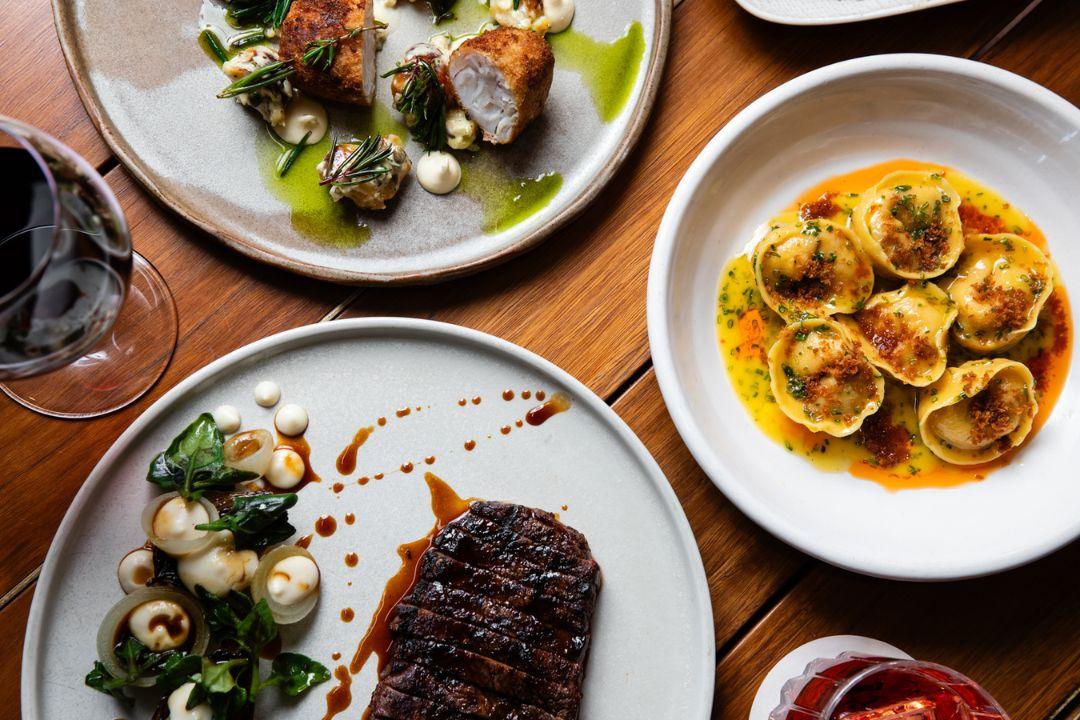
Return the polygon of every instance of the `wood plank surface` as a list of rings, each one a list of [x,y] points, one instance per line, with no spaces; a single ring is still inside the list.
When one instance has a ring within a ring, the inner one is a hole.
[[[98,167],[110,156],[110,152],[87,115],[69,75],[53,25],[51,5],[47,0],[4,0],[0,5],[0,80],[0,113],[31,124],[55,136]]]
[[[763,670],[801,640],[837,632],[862,632],[895,642],[920,657],[945,662],[980,679],[1019,718],[1039,718],[1079,677],[1076,547],[1022,570],[974,583],[925,586],[881,582],[827,568],[776,541],[737,511],[698,469],[670,421],[650,368],[645,325],[645,284],[654,234],[672,190],[701,148],[733,115],[762,93],[803,72],[842,59],[880,52],[919,51],[975,56],[1033,78],[1076,102],[1080,94],[1080,2],[1046,0],[1018,26],[1001,35],[1027,3],[1013,0],[973,0],[937,10],[854,26],[803,29],[771,25],[746,14],[731,0],[684,0],[676,10],[671,53],[656,109],[639,146],[611,186],[586,213],[535,251],[479,276],[429,288],[361,290],[346,315],[401,315],[432,318],[474,327],[522,344],[564,367],[608,400],[644,441],[672,482],[698,540],[712,594],[719,656],[715,718],[743,718]],[[74,492],[114,438],[161,393],[203,365],[234,348],[286,328],[317,321],[349,295],[349,291],[256,265],[183,223],[150,199],[120,168],[108,174],[132,225],[136,247],[153,261],[172,286],[180,313],[180,343],[170,368],[148,397],[112,417],[77,423],[49,420],[1,401],[0,449],[33,439],[33,452],[15,453],[0,483],[0,596],[35,571]],[[100,166],[109,159],[66,73],[46,0],[11,0],[0,5],[0,52],[7,62],[0,70],[0,111],[52,131]],[[21,641],[34,585],[0,602],[0,703],[17,713]]]
[[[942,663],[976,680],[996,698],[1015,720],[1038,720],[1045,717],[1070,690],[1080,684],[1080,617],[1078,608],[1080,545],[1076,544],[1023,569],[983,579],[956,583],[928,584],[889,582],[859,576],[822,565],[792,591],[718,666],[713,717],[719,720],[745,720],[758,685],[775,662],[801,644],[820,637],[841,634],[865,635],[890,642],[918,659]]]
[[[687,0],[675,11],[672,45],[658,101],[642,141],[608,189],[583,215],[531,253],[479,275],[428,288],[363,290],[345,316],[399,314],[443,320],[489,332],[533,350],[566,369],[603,397],[608,397],[648,359],[645,313],[645,291],[653,238],[667,203],[679,180],[704,145],[736,113],[761,94],[806,71],[833,62],[870,53],[920,51],[967,56],[973,54],[1011,21],[1018,7],[1014,0],[983,0],[861,25],[826,28],[796,28],[771,25],[745,13],[732,0]],[[928,33],[927,27],[949,30]]]

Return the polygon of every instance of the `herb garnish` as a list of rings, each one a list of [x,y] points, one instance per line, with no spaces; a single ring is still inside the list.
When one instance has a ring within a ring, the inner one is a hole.
[[[334,63],[339,45],[344,42],[353,39],[363,32],[368,30],[385,29],[388,25],[381,21],[375,21],[373,26],[364,26],[348,29],[346,33],[335,38],[313,40],[308,43],[301,57],[301,62],[305,65],[324,71],[329,71]]]
[[[279,177],[284,177],[291,168],[308,144],[308,141],[312,133],[309,130],[302,138],[299,143],[288,148],[280,157],[277,163],[276,167]]]
[[[242,7],[234,7],[229,10],[229,17],[240,25],[257,24],[278,29],[282,24],[292,4],[292,0],[260,0],[262,1]]]
[[[198,499],[208,490],[230,490],[239,482],[256,478],[257,474],[226,467],[224,463],[224,439],[211,414],[203,413],[173,440],[168,449],[155,457],[150,466],[146,479],[167,491],[177,491],[187,501]]]
[[[437,24],[446,19],[452,18],[454,14],[452,10],[456,0],[427,0],[433,16],[433,22]]]
[[[329,185],[340,187],[348,187],[373,181],[391,172],[386,163],[394,151],[393,145],[377,134],[364,139],[338,166],[333,166],[333,160],[341,143],[335,139],[329,155],[331,166],[329,175],[319,183],[324,186]]]
[[[406,79],[400,93],[395,95],[394,108],[406,116],[406,122],[418,142],[430,151],[443,149],[446,144],[446,114],[448,101],[446,93],[435,67],[425,58],[419,57],[399,65],[382,75],[385,78],[402,74]]]
[[[229,530],[234,536],[237,549],[261,550],[284,541],[295,533],[295,529],[288,521],[288,510],[297,503],[297,494],[279,494],[264,493],[255,495],[241,495],[236,497],[231,508],[222,513],[218,519],[210,523],[196,525],[195,530],[216,531]]]
[[[85,685],[109,695],[127,704],[132,704],[133,699],[124,692],[124,688],[130,687],[143,676],[160,672],[169,663],[173,663],[186,656],[185,653],[173,650],[162,652],[152,652],[144,644],[134,637],[129,637],[116,645],[114,652],[124,674],[118,677],[113,676],[102,662],[95,660],[93,669],[85,676]]]
[[[230,98],[282,82],[295,73],[295,68],[292,62],[278,60],[256,69],[244,76],[237,79],[218,93],[217,98]]]

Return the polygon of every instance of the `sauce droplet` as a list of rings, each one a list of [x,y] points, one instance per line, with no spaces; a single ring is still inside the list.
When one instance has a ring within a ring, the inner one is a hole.
[[[410,407],[404,407],[396,411],[396,415],[398,418],[402,418],[411,414],[412,411]]]
[[[304,476],[296,486],[286,491],[292,493],[297,492],[306,485],[311,482],[321,482],[319,475],[314,472],[310,458],[311,454],[311,449],[303,435],[292,437],[283,436],[279,432],[277,444],[275,449],[283,448],[287,448],[291,449],[301,456],[304,462],[305,468]]]
[[[370,480],[371,479],[367,476],[363,476],[358,479],[358,484],[362,486],[367,484]]]
[[[343,622],[347,623],[351,622],[355,617],[355,611],[351,608],[345,608],[341,610],[340,616]]]
[[[315,532],[322,537],[330,537],[336,531],[337,525],[335,518],[329,515],[319,516],[315,523]]]
[[[529,390],[523,390],[521,393],[521,397],[524,399],[530,399],[533,393]]]
[[[355,470],[356,466],[358,450],[368,439],[374,430],[373,426],[359,428],[352,441],[341,451],[336,461],[336,467],[339,474],[346,475],[350,474]]]
[[[349,666],[350,671],[354,674],[358,673],[373,654],[378,658],[381,671],[390,643],[389,618],[394,608],[410,593],[418,578],[420,558],[429,547],[435,534],[467,511],[474,498],[463,499],[443,480],[429,472],[423,476],[430,492],[432,512],[435,518],[435,523],[427,535],[417,540],[399,546],[397,553],[401,559],[401,566],[395,575],[388,580],[378,606]]]
[[[344,488],[344,484],[340,482],[335,482],[332,489],[335,494],[340,493]]]
[[[310,544],[312,540],[313,536],[309,534],[304,536],[297,540],[296,545],[297,546],[305,549],[309,548]]]
[[[466,398],[462,398],[458,400],[458,405],[462,407],[466,406],[467,402],[468,402]]]
[[[424,459],[425,464],[430,465],[435,464],[433,463],[437,460],[435,456],[429,456]]]
[[[344,520],[347,525],[353,525],[355,521],[355,515],[351,512],[344,515]]]
[[[568,505],[564,504],[560,507],[563,511],[567,511],[568,509]]]
[[[501,434],[506,435],[507,435],[511,432],[511,428],[509,425],[505,425],[500,428],[500,430]]]
[[[520,428],[523,427],[523,421],[521,420],[516,420],[515,423],[516,427]]]
[[[354,552],[350,552],[345,555],[345,564],[349,567],[356,567],[359,561],[358,554]]]
[[[341,652],[335,652],[331,654],[331,659],[335,661],[339,660],[341,656]]]
[[[510,401],[514,399],[515,395],[514,390],[508,389],[503,391],[502,398],[506,401]]]
[[[550,400],[528,412],[525,419],[531,426],[539,426],[555,415],[570,409],[572,402],[569,396],[561,392],[556,392]],[[540,398],[540,393],[538,392],[536,397]]]
[[[464,449],[471,452],[476,446],[476,440],[470,440],[464,443]]]
[[[482,397],[480,396],[477,396],[473,397],[471,402],[475,405],[479,405],[482,401]]]
[[[401,464],[400,469],[402,472],[407,474],[412,472],[414,468],[413,463],[409,462]]]
[[[379,472],[381,473],[377,473],[373,476],[375,480],[380,480],[384,478],[384,473]]]
[[[376,423],[380,426],[385,426],[387,423],[387,419],[384,417],[379,417]]]
[[[334,671],[334,676],[338,683],[326,695],[327,711],[321,720],[330,720],[335,716],[347,709],[351,703],[351,684],[352,678],[348,668],[340,664]]]
[[[536,390],[535,396],[538,401],[544,401],[546,397],[546,392],[542,390],[538,390],[537,392]]]

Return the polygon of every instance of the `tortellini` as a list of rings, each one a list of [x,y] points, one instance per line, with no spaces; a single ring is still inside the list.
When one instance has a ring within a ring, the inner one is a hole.
[[[971,465],[990,461],[1021,444],[1030,432],[1038,409],[1033,376],[1027,366],[1012,360],[1000,358],[970,361],[957,367],[948,368],[939,381],[919,391],[918,410],[919,429],[923,441],[935,455],[947,462],[959,465]]]
[[[759,290],[768,306],[788,320],[796,320],[811,316],[827,316],[836,313],[849,313],[862,306],[873,290],[874,278],[872,265],[859,248],[857,240],[848,229],[825,220],[812,220],[807,222],[780,222],[763,227],[759,232],[763,236],[755,247],[751,258]]]
[[[902,171],[889,174],[863,195],[852,216],[852,227],[862,246],[877,268],[885,274],[903,279],[924,279],[936,277],[948,271],[957,261],[964,248],[963,230],[959,214],[960,196],[939,173]]]
[[[836,437],[844,437],[857,431],[865,419],[879,409],[884,396],[884,378],[863,354],[858,343],[834,320],[815,318],[786,326],[771,349],[768,358],[772,392],[780,408],[787,417],[813,431],[825,432]]]
[[[863,309],[851,316],[842,319],[843,324],[862,345],[867,356],[872,363],[903,383],[918,387],[927,385],[937,380],[946,369],[948,356],[948,332],[957,315],[957,308],[947,293],[929,281],[907,283],[895,291],[878,293],[869,300]]]
[[[964,253],[959,261],[955,278],[946,286],[960,313],[952,333],[959,344],[977,353],[986,353],[1003,349],[1017,342],[1037,324],[1039,314],[1053,290],[1053,271],[1047,258],[1034,244],[1019,236],[1011,234],[979,234],[966,237]]]

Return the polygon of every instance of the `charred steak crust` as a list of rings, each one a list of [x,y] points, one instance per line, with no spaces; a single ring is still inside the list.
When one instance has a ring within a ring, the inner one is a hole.
[[[591,634],[591,621],[602,577],[585,537],[544,511],[512,504],[474,501],[469,511],[438,532],[420,561],[419,579],[412,591],[392,612],[390,622],[391,644],[369,707],[373,717],[388,720],[573,720],[579,717],[583,679]]]

